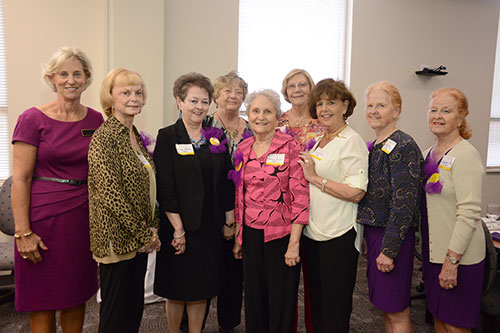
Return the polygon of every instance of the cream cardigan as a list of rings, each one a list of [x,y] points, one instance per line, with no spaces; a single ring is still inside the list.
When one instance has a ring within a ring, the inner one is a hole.
[[[443,263],[448,249],[463,255],[460,264],[468,265],[477,263],[483,260],[485,256],[485,241],[480,218],[481,207],[482,181],[484,174],[484,168],[478,152],[467,140],[463,140],[448,152],[447,156],[456,158],[449,170],[439,167],[440,182],[442,180],[443,188],[441,194],[426,194],[429,226],[429,246],[430,262],[435,263]],[[426,157],[429,149],[422,154]]]

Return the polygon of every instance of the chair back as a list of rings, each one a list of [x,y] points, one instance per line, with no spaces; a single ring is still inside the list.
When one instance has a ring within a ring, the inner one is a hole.
[[[14,219],[13,216],[11,202],[12,175],[3,183],[3,184],[0,190],[0,231],[8,235],[13,236],[15,231]]]

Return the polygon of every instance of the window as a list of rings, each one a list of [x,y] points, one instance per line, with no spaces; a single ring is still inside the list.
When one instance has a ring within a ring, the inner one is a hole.
[[[5,45],[3,23],[3,1],[0,0],[0,181],[4,180],[9,176],[10,172],[9,143],[9,134],[7,114],[7,87],[6,72],[5,49]]]
[[[495,63],[493,84],[492,93],[492,98],[490,119],[490,123],[487,158],[487,170],[500,172],[500,16],[499,18],[499,25],[497,37],[497,42]]]
[[[280,94],[282,81],[288,72],[295,68],[304,69],[310,73],[315,82],[328,77],[336,79],[344,79],[347,20],[347,0],[243,0],[239,0],[239,7],[238,72],[249,83],[249,92],[263,88],[271,88]],[[286,103],[282,96],[282,110],[286,111],[290,108],[290,104]]]

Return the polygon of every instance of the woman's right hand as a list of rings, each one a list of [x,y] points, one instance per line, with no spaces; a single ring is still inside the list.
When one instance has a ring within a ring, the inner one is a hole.
[[[48,248],[43,242],[41,238],[35,233],[32,233],[28,236],[22,235],[20,239],[16,239],[16,244],[18,251],[20,255],[23,259],[28,260],[35,264],[42,261],[42,256],[38,248],[40,248],[46,251]]]
[[[175,255],[179,255],[185,252],[186,246],[186,242],[185,231],[180,232],[176,231],[174,231],[173,238],[171,244],[172,247],[176,250]]]
[[[233,255],[235,259],[242,259],[242,248],[238,240],[236,238],[234,243],[233,250]]]

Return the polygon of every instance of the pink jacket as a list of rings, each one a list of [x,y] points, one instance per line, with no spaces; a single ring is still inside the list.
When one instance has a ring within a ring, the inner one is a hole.
[[[309,224],[309,185],[298,162],[301,146],[289,135],[277,130],[268,151],[260,159],[267,161],[264,168],[257,160],[248,161],[255,138],[251,137],[241,142],[238,149],[243,155],[243,165],[240,170],[242,182],[236,189],[235,198],[235,221],[240,224],[240,232],[237,239],[242,245],[242,225],[245,214],[250,220],[244,224],[251,226],[253,218],[265,216],[267,221],[264,227],[264,238],[265,242],[278,239],[290,234],[292,223]],[[263,189],[250,194],[250,197],[255,198],[257,205],[250,202],[245,202],[244,189],[245,172],[247,179],[250,174],[258,179],[263,179],[262,183]],[[277,162],[281,165],[269,165],[268,155],[272,155],[285,158],[283,162]]]

